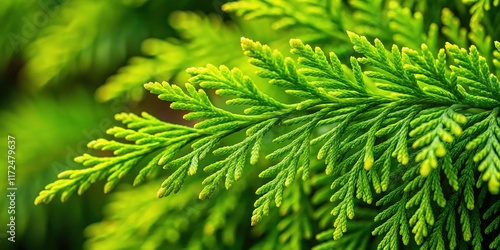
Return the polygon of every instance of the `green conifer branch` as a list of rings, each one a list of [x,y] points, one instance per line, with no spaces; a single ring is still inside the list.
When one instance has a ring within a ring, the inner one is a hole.
[[[153,160],[142,169],[136,178],[134,183],[138,184],[142,182],[149,176],[153,176],[156,172],[156,165],[162,165],[171,158],[186,144],[192,139],[197,137],[196,131],[191,128],[162,122],[147,113],[143,113],[141,117],[131,114],[116,114],[115,119],[120,121],[129,128],[128,129],[117,127],[109,129],[107,133],[117,138],[124,139],[135,143],[131,144],[115,141],[111,141],[104,139],[98,139],[89,143],[88,148],[98,150],[106,150],[113,151],[114,157],[104,157],[94,156],[87,154],[75,158],[76,162],[88,167],[87,169],[67,170],[58,175],[59,180],[46,186],[46,190],[42,191],[35,201],[35,204],[45,203],[50,202],[57,193],[61,193],[61,201],[66,201],[72,193],[76,191],[80,195],[88,189],[90,185],[102,179],[106,178],[106,184],[104,188],[105,193],[111,191],[126,174],[141,160],[153,152],[158,152]]]
[[[163,100],[171,102],[171,108],[189,111],[183,118],[198,121],[192,128],[162,122],[146,114],[139,116],[122,114],[117,116],[128,128],[113,128],[107,133],[132,142],[125,143],[100,139],[89,144],[90,148],[113,151],[114,157],[84,156],[77,158],[87,169],[65,171],[59,179],[41,192],[35,203],[48,202],[60,192],[63,201],[78,188],[79,195],[96,181],[107,178],[106,191],[110,191],[144,156],[153,155],[152,160],[140,171],[135,184],[140,183],[158,171],[158,165],[172,170],[159,189],[158,198],[180,191],[187,177],[195,175],[201,165],[205,165],[200,200],[213,195],[222,182],[228,190],[244,176],[247,163],[255,164],[261,160],[263,140],[273,132],[278,134],[271,140],[274,148],[265,158],[271,163],[259,172],[264,184],[257,188],[251,223],[256,224],[272,211],[272,205],[281,207],[286,214],[292,199],[300,199],[287,192],[307,184],[311,176],[321,183],[314,200],[324,203],[318,214],[331,213],[330,219],[320,219],[322,225],[334,226],[317,237],[324,240],[327,234],[337,243],[325,242],[317,248],[324,249],[368,229],[348,232],[359,227],[354,216],[368,214],[358,206],[362,203],[369,205],[375,200],[381,212],[371,217],[381,224],[369,229],[375,237],[380,237],[379,248],[397,249],[400,242],[408,246],[412,235],[416,244],[428,248],[447,246],[454,248],[464,241],[476,248],[481,246],[483,229],[480,211],[486,195],[499,193],[500,154],[499,99],[500,85],[496,76],[490,72],[489,64],[473,45],[468,51],[450,43],[436,55],[424,44],[419,51],[394,45],[388,51],[381,41],[369,42],[365,37],[349,32],[349,37],[360,57],[350,59],[350,68],[342,64],[334,53],[325,53],[319,48],[313,48],[297,39],[290,40],[292,57],[287,57],[266,45],[245,38],[241,40],[242,48],[250,63],[259,68],[258,75],[296,99],[294,103],[283,103],[261,92],[250,78],[237,69],[208,65],[202,68],[190,68],[187,72],[192,76],[183,88],[166,82],[145,84],[145,88]],[[278,229],[284,242],[302,240],[298,235],[289,235],[289,228],[309,225],[308,221],[293,222],[286,215]],[[215,94],[227,99],[225,104],[243,106],[239,112],[217,107],[203,89],[215,89]],[[229,136],[244,133],[244,138],[235,143],[221,145]],[[210,162],[203,161],[210,152],[217,157]],[[485,216],[489,218],[496,213],[495,204]],[[494,221],[485,232],[490,232],[499,224]],[[181,149],[190,146],[191,150],[183,155],[179,155]],[[311,164],[310,155],[317,155],[318,163]],[[448,67],[447,54],[455,59]],[[292,194],[304,194],[300,188]],[[294,179],[299,174],[304,183]],[[497,246],[499,240],[495,239],[491,246]],[[296,213],[307,212],[296,207]],[[325,171],[324,177],[316,170]]]
[[[248,1],[231,2],[223,5],[223,10],[229,12],[233,12],[240,16],[243,16],[246,20],[264,17],[270,17],[278,20],[272,23],[272,28],[278,30],[292,27],[296,29],[303,29],[310,30],[314,33],[309,36],[308,40],[313,41],[323,41],[327,39],[340,39],[347,42],[347,38],[336,31],[344,30],[343,25],[342,18],[338,11],[334,11],[342,8],[341,2],[329,1],[320,2],[312,1],[296,1],[282,2],[263,0],[265,1],[257,1],[252,0]],[[307,12],[302,11],[307,9]]]
[[[371,232],[374,235],[380,235],[385,234],[379,246],[381,248],[397,249],[400,237],[402,242],[405,246],[409,244],[410,236],[410,226],[406,209],[406,205],[409,200],[409,194],[404,191],[404,186],[400,186],[389,193],[377,202],[377,206],[386,206],[390,200],[397,200],[395,203],[389,206],[375,217],[374,221],[385,221]]]
[[[489,219],[495,215],[496,215],[495,219],[492,220],[490,224],[486,227],[485,231],[486,235],[494,232],[499,229],[498,228],[500,224],[500,212],[499,214],[500,206],[500,202],[498,199],[494,204],[489,207],[483,215],[482,218],[485,219]],[[500,235],[497,235],[494,240],[490,243],[489,247],[492,249],[498,248],[500,245]]]

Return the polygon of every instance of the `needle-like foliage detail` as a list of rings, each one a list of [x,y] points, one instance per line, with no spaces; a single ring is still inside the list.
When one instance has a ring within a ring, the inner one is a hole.
[[[87,154],[75,158],[76,162],[88,167],[89,168],[78,170],[68,170],[58,174],[59,180],[46,186],[46,190],[41,192],[34,203],[50,202],[57,193],[61,193],[61,201],[66,201],[72,193],[76,191],[80,195],[88,189],[90,185],[102,179],[106,178],[106,184],[104,188],[105,193],[111,191],[122,178],[145,157],[154,152],[156,152],[154,159],[141,169],[134,182],[136,185],[141,183],[149,176],[153,176],[158,172],[157,168],[157,164],[162,165],[173,157],[184,145],[197,136],[196,130],[188,127],[165,123],[144,112],[141,117],[133,114],[116,114],[115,119],[122,122],[128,128],[115,127],[108,130],[107,133],[118,139],[123,139],[134,142],[134,144],[130,144],[118,141],[102,139],[95,140],[87,144],[90,149],[113,151],[114,157],[100,157]]]
[[[59,192],[64,200],[78,188],[79,195],[98,180],[107,178],[106,193],[148,154],[152,156],[139,172],[134,184],[139,184],[158,172],[160,166],[170,171],[157,192],[159,198],[180,191],[187,177],[197,175],[202,165],[204,174],[199,199],[206,199],[222,186],[229,190],[245,177],[258,171],[262,184],[257,186],[251,224],[265,223],[276,206],[284,217],[279,222],[275,234],[284,245],[300,245],[301,240],[310,238],[314,228],[304,217],[314,216],[323,231],[316,236],[322,242],[314,249],[327,249],[344,246],[348,249],[364,248],[371,243],[367,240],[351,243],[347,240],[371,233],[377,240],[379,249],[395,249],[416,244],[425,249],[454,249],[464,244],[480,249],[484,233],[493,233],[498,227],[498,202],[487,200],[500,192],[500,87],[497,77],[489,70],[489,63],[473,45],[467,50],[448,43],[444,49],[430,49],[425,43],[417,50],[392,45],[389,50],[378,38],[372,43],[366,37],[347,32],[353,48],[361,56],[349,58],[349,65],[342,64],[336,53],[326,53],[319,47],[314,48],[298,39],[290,39],[291,56],[286,56],[277,50],[246,38],[241,38],[241,46],[250,63],[258,68],[257,75],[283,91],[283,98],[274,98],[261,91],[250,77],[239,70],[210,65],[186,70],[191,77],[183,87],[172,84],[153,82],[145,84],[145,88],[170,104],[170,108],[188,111],[184,119],[197,121],[192,128],[162,122],[149,115],[122,114],[117,116],[128,128],[115,127],[107,133],[132,142],[128,143],[99,139],[88,144],[90,148],[113,151],[114,156],[102,157],[84,155],[75,159],[89,168],[63,172],[58,180],[41,192],[35,203],[48,202]],[[267,7],[287,11],[285,3],[273,5],[264,1]],[[489,247],[498,248],[500,237],[495,236]],[[257,10],[249,7],[244,13],[257,15]],[[306,202],[311,192],[314,205]],[[486,226],[484,220],[497,216]],[[418,25],[421,17],[417,15],[414,25]],[[225,206],[222,215],[233,208]],[[231,142],[228,137],[240,139]],[[224,100],[227,107],[220,107]]]

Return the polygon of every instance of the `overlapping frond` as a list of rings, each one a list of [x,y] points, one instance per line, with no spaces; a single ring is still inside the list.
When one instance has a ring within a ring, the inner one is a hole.
[[[339,1],[303,1],[299,0],[289,1],[267,1],[269,0],[259,1],[251,0],[249,1],[241,1],[228,3],[223,6],[223,10],[234,13],[247,19],[252,19],[265,17],[269,17],[274,19],[272,26],[273,29],[278,30],[284,29],[305,30],[303,39],[309,42],[323,42],[327,39],[338,39],[347,40],[340,30],[344,30],[343,25],[343,20],[339,10],[343,7]]]
[[[145,57],[134,57],[130,59],[128,65],[124,66],[114,75],[108,78],[107,82],[98,89],[96,93],[97,98],[102,101],[107,101],[121,96],[125,96],[134,101],[140,100],[144,91],[142,86],[145,82],[163,80],[173,81],[177,79],[183,82],[186,78],[182,71],[188,67],[201,66],[209,63],[242,65],[238,57],[239,51],[238,43],[227,44],[227,41],[236,40],[244,33],[235,25],[225,25],[220,17],[215,15],[204,15],[197,13],[179,11],[172,13],[169,19],[171,25],[179,34],[181,39],[173,38],[163,40],[152,38],[146,40],[141,44]],[[252,26],[244,30],[248,33]],[[273,36],[266,34],[269,38]]]
[[[97,1],[79,1],[65,2],[57,6],[57,1],[45,3],[40,5],[47,5],[46,10],[39,10],[38,14],[43,13],[40,23],[32,24],[32,28],[37,35],[33,42],[29,43],[25,51],[27,61],[23,69],[24,82],[31,88],[40,88],[61,78],[75,75],[78,70],[86,69],[91,70],[96,74],[103,74],[100,70],[108,65],[116,65],[127,56],[126,49],[131,44],[138,43],[146,34],[138,32],[131,27],[135,22],[124,22],[121,29],[116,28],[125,16],[138,21],[127,6],[118,1],[101,2]],[[81,11],[88,12],[88,17],[80,15]],[[109,49],[113,46],[121,49]],[[108,9],[115,9],[110,13]],[[122,39],[127,36],[131,39]]]

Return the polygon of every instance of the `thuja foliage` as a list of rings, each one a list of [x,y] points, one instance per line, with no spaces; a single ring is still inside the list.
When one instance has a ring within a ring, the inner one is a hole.
[[[257,76],[276,88],[263,90],[256,84],[257,78],[249,76],[237,68],[209,65],[187,69],[190,79],[183,86],[160,81],[145,83],[144,88],[170,104],[170,108],[188,111],[183,118],[196,123],[192,126],[164,122],[144,112],[140,115],[123,113],[114,117],[124,125],[107,130],[116,140],[98,139],[88,143],[89,148],[113,152],[113,156],[83,155],[74,160],[87,168],[62,171],[58,180],[46,186],[36,199],[35,204],[49,202],[58,195],[64,202],[74,193],[82,194],[94,183],[104,179],[104,191],[109,192],[129,173],[135,173],[134,186],[163,175],[156,197],[167,197],[168,202],[156,204],[143,193],[152,182],[143,186],[136,201],[139,212],[133,212],[134,223],[147,224],[146,231],[156,223],[161,230],[149,235],[149,247],[161,247],[163,237],[174,243],[186,226],[181,219],[164,216],[163,211],[180,209],[195,220],[208,220],[202,233],[196,227],[192,235],[222,233],[223,244],[247,248],[234,242],[242,215],[235,206],[248,207],[248,189],[256,194],[248,221],[258,232],[268,232],[253,247],[257,249],[297,249],[314,245],[314,249],[419,248],[425,249],[500,248],[500,198],[500,86],[494,66],[499,63],[493,59],[500,50],[500,42],[487,46],[477,37],[486,37],[479,23],[491,5],[479,0],[471,9],[471,25],[479,25],[470,34],[471,46],[462,47],[468,40],[461,40],[458,19],[449,18],[445,29],[452,42],[439,49],[433,35],[424,36],[426,43],[418,47],[387,44],[378,39],[370,40],[353,32],[346,32],[355,54],[346,60],[335,53],[311,46],[299,39],[289,40],[290,55],[248,38],[241,38],[241,47],[249,62],[258,69]],[[312,42],[341,36],[305,16],[294,19],[288,16],[287,9],[274,8],[266,1],[250,1],[226,5],[228,9],[236,8],[244,15],[281,16],[281,25],[296,25],[323,31]],[[190,202],[184,190],[199,190],[198,198],[210,202]],[[260,223],[276,226],[276,232],[259,228]],[[126,218],[131,215],[117,212],[114,218]],[[107,231],[109,235],[119,239],[123,234]],[[442,15],[454,16],[447,8]],[[271,95],[269,91],[280,91],[281,95]],[[402,11],[401,16],[411,18],[407,12]],[[317,242],[308,240],[315,235]]]

